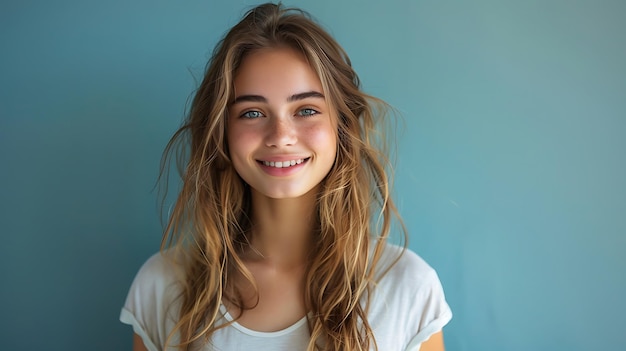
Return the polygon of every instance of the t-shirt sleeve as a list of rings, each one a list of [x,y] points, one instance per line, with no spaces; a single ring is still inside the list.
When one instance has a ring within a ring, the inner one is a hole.
[[[422,343],[441,330],[452,319],[452,313],[446,301],[442,285],[436,272],[432,267],[414,252],[388,243],[378,265],[381,275],[374,291],[370,312],[371,322],[374,327],[379,349],[384,350],[398,350],[417,351]]]
[[[446,301],[442,286],[436,271],[432,268],[418,256],[412,252],[407,250],[404,254],[407,267],[407,273],[414,278],[410,281],[413,281],[412,288],[413,292],[410,297],[409,301],[405,301],[405,305],[408,310],[409,318],[412,322],[414,332],[406,348],[407,351],[418,351],[421,344],[443,328],[452,318],[452,312]],[[413,274],[409,273],[413,270]]]
[[[409,311],[417,323],[416,333],[410,341],[406,349],[408,351],[418,351],[421,344],[443,328],[452,319],[452,313],[450,308],[446,301],[442,286],[438,276],[434,270],[430,269],[424,276],[422,283],[418,289],[414,299],[416,303],[410,305]]]
[[[124,305],[119,316],[121,322],[132,326],[134,333],[140,336],[144,344],[149,351],[161,351],[174,324],[175,318],[174,302],[178,294],[177,289],[177,275],[170,263],[161,253],[157,253],[147,260],[138,272],[131,286]],[[178,340],[172,340],[175,344]]]

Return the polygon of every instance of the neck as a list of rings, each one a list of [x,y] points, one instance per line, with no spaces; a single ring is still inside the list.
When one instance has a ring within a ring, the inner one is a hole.
[[[254,224],[252,228],[251,244],[253,252],[267,263],[278,266],[291,267],[300,266],[306,262],[313,234],[316,209],[316,192],[312,191],[298,198],[288,199],[271,199],[253,191],[252,196],[252,219]]]

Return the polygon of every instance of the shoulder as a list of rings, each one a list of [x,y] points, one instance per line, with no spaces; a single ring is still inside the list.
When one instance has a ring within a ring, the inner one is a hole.
[[[394,285],[400,283],[406,287],[418,288],[421,286],[432,284],[434,282],[439,282],[436,272],[427,262],[414,252],[409,249],[392,244],[386,244],[385,248],[377,266],[377,270],[380,283],[388,282]]]
[[[146,260],[137,273],[131,286],[127,299],[127,306],[132,303],[135,309],[140,307],[157,306],[165,304],[170,304],[180,293],[182,284],[184,281],[184,271],[182,263],[177,257],[181,257],[172,250],[167,250],[165,251],[156,253]]]
[[[375,334],[378,348],[388,350],[397,350],[414,349],[407,346],[418,346],[433,334],[439,331],[452,317],[451,311],[446,301],[442,286],[436,271],[424,260],[414,252],[408,249],[391,244],[387,244],[376,267],[377,279],[373,286],[369,307],[368,318]]]
[[[175,280],[182,273],[182,263],[179,258],[182,255],[178,255],[174,249],[170,249],[164,251],[158,252],[149,257],[141,267],[137,273],[137,277],[160,280]]]
[[[393,310],[396,316],[403,315],[406,320],[413,322],[437,317],[448,313],[449,308],[445,300],[445,296],[441,282],[435,270],[418,255],[410,250],[388,243],[377,267],[379,279],[374,283],[371,302],[374,309],[382,307],[388,312]],[[418,327],[414,325],[411,330]]]
[[[150,289],[163,290],[168,286],[175,284],[183,279],[183,267],[180,261],[172,250],[165,251],[156,253],[146,260],[137,273],[133,283],[134,289],[143,290]]]
[[[179,299],[184,278],[182,261],[178,259],[175,250],[168,250],[154,254],[146,260],[137,273],[129,291],[119,319],[124,323],[133,326],[134,333],[141,337],[145,345],[151,350],[162,349],[169,332],[175,324],[177,317]]]

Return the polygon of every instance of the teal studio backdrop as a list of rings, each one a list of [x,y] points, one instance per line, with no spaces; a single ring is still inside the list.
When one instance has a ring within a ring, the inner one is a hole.
[[[626,39],[626,1],[521,1],[407,1],[305,0],[286,2],[309,10],[347,49],[367,91],[388,101],[400,111],[405,119],[399,139],[395,192],[410,233],[410,246],[438,270],[455,317],[445,329],[447,351],[626,350]],[[131,348],[131,329],[118,322],[119,311],[137,268],[159,247],[161,232],[154,186],[162,148],[181,121],[188,98],[216,41],[254,1],[131,1],[36,0],[1,2],[0,14],[0,350],[122,350]]]

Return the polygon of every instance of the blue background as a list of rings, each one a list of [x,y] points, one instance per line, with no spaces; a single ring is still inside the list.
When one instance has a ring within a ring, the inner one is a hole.
[[[447,350],[626,350],[626,156],[626,1],[489,1],[348,1],[287,1],[310,11],[347,49],[367,91],[388,101],[402,113],[405,122],[398,143],[396,195],[411,234],[410,246],[438,270],[455,316],[445,330]],[[159,247],[161,232],[154,186],[161,151],[183,117],[186,103],[218,38],[237,21],[252,1],[133,1],[36,0],[1,2],[0,16],[0,348],[8,350],[130,350],[132,330],[116,321],[129,285],[142,262]]]

